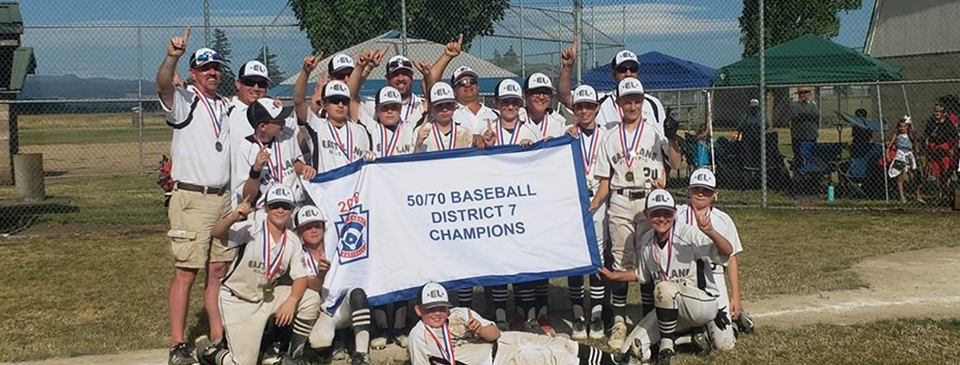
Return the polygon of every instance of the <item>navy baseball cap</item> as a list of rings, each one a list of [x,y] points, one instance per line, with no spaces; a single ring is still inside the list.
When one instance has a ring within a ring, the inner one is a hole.
[[[293,113],[293,106],[284,106],[274,99],[266,98],[260,98],[255,102],[250,104],[247,110],[247,119],[251,126],[255,129],[259,124],[264,123],[277,122],[281,123]]]

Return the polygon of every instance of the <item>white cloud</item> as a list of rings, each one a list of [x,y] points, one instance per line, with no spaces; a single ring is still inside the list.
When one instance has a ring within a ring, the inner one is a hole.
[[[584,8],[583,18],[585,22],[590,23],[599,30],[616,38],[624,32],[624,18],[626,18],[626,24],[625,31],[627,36],[695,36],[722,33],[739,32],[739,25],[736,18],[729,19],[716,16],[710,12],[717,12],[717,8],[701,6],[661,3],[644,3],[644,4],[610,5]]]

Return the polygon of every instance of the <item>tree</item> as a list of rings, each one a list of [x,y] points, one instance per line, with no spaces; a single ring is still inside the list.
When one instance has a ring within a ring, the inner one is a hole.
[[[232,49],[229,41],[224,31],[218,28],[214,28],[214,40],[211,48],[215,51],[220,54],[223,59],[224,63],[222,66],[222,77],[218,89],[218,93],[228,96],[236,94],[235,75],[230,66],[230,56]]]
[[[269,47],[265,47],[264,52],[261,52],[256,58],[256,60],[264,64],[267,68],[271,87],[278,85],[285,80],[285,76],[282,70],[279,69],[279,65],[278,56],[270,51]],[[266,60],[264,60],[264,54],[266,54]]]
[[[841,11],[847,12],[861,8],[862,0],[768,0],[764,2],[765,47],[769,48],[807,34],[814,34],[830,38],[837,36],[839,32],[840,22],[837,14]],[[759,0],[743,0],[743,11],[739,19],[741,31],[741,43],[744,47],[743,58],[759,53]]]
[[[305,30],[313,48],[329,53],[336,52],[384,33],[390,30],[401,29],[401,2],[393,0],[290,0],[291,7],[299,20],[300,28]],[[505,11],[509,6],[509,0],[408,0],[406,4],[408,33],[409,37],[420,38],[443,44],[455,39],[462,33],[464,37],[463,49],[468,49],[471,42],[476,36],[493,35],[493,23],[502,19]]]

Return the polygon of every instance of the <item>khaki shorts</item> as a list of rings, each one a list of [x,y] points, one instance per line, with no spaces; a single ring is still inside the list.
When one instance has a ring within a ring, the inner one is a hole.
[[[171,250],[176,267],[188,269],[201,269],[206,267],[208,262],[231,262],[234,257],[234,250],[226,250],[224,245],[217,239],[211,239],[211,229],[216,222],[230,213],[229,192],[222,195],[206,194],[175,189],[172,194],[169,205],[168,214],[171,228],[166,235],[170,238]]]

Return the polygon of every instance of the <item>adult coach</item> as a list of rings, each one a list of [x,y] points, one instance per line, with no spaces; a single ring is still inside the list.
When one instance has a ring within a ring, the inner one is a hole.
[[[609,196],[607,213],[609,222],[610,247],[605,265],[615,271],[633,270],[635,266],[632,242],[649,230],[649,224],[642,213],[645,201],[652,188],[665,186],[667,165],[674,169],[679,168],[681,161],[679,147],[674,139],[664,135],[656,126],[655,122],[643,117],[642,109],[645,99],[643,88],[639,80],[628,77],[620,81],[617,92],[617,104],[623,115],[622,122],[610,129],[600,146],[595,175],[601,182],[589,208],[594,213]],[[620,348],[626,336],[626,301],[628,289],[626,283],[610,283],[613,322],[608,343],[611,347]]]
[[[422,62],[415,65],[411,60],[401,55],[392,56],[387,62],[385,74],[387,85],[397,90],[400,95],[400,123],[417,122],[427,111],[425,99],[416,95],[413,91],[414,66],[416,66],[423,76],[422,82],[426,91],[432,83],[428,66]],[[371,118],[377,114],[377,98],[361,97],[359,91],[367,77],[380,65],[386,50],[374,51],[362,52],[359,58],[357,68],[351,75],[347,82],[354,100],[360,100],[360,115]]]
[[[578,39],[575,38],[572,45],[563,51],[561,55],[561,71],[558,83],[558,98],[565,107],[573,109],[573,96],[571,90],[571,80],[573,73],[573,66],[576,60],[578,49]],[[676,134],[678,123],[670,123],[666,125],[666,113],[659,99],[651,95],[644,95],[645,100],[642,111],[643,117],[650,121],[658,129],[669,138],[673,138]],[[640,64],[635,54],[628,50],[622,50],[615,55],[611,62],[611,76],[618,85],[624,78],[631,78],[640,79],[639,74]],[[600,98],[601,102],[596,122],[610,129],[623,118],[623,112],[617,101],[617,93],[610,93]]]
[[[712,226],[711,219],[704,213],[695,214],[697,228],[676,223],[676,207],[673,197],[664,189],[655,189],[646,200],[644,214],[650,222],[652,229],[641,237],[635,244],[639,269],[615,273],[603,267],[600,271],[606,279],[621,281],[638,281],[642,283],[653,283],[655,287],[654,299],[655,311],[646,315],[634,331],[641,331],[645,336],[639,336],[643,361],[650,358],[649,344],[659,339],[659,352],[656,364],[670,365],[675,354],[674,341],[680,329],[701,326],[714,320],[718,316],[717,290],[709,262],[720,262],[721,258],[731,254],[733,249],[729,241]]]
[[[155,86],[168,124],[174,130],[170,149],[173,163],[171,177],[175,181],[168,210],[170,229],[168,234],[175,263],[175,270],[169,294],[169,318],[171,334],[171,346],[168,363],[172,365],[196,365],[197,360],[187,347],[184,340],[190,290],[200,269],[206,268],[207,272],[204,294],[204,304],[208,316],[210,339],[219,340],[224,336],[220,311],[217,305],[220,283],[234,254],[221,243],[213,243],[210,230],[215,223],[230,212],[229,186],[230,180],[229,126],[224,125],[228,103],[227,99],[217,94],[224,62],[221,55],[208,48],[199,48],[190,58],[189,73],[194,84],[179,88],[173,84],[177,62],[186,50],[191,28],[187,26],[182,37],[171,37],[166,55],[157,73]]]

